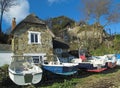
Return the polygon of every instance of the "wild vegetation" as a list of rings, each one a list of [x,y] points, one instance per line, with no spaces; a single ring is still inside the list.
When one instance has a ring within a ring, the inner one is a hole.
[[[58,16],[60,17],[51,18],[47,19],[46,22],[49,27],[56,36],[62,29],[63,31],[66,26],[67,28],[67,25],[72,26],[70,27],[74,26],[75,22],[75,21],[65,16]]]

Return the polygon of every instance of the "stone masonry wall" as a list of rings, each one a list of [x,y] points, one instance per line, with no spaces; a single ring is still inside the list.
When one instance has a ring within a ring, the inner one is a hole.
[[[52,37],[48,31],[46,31],[48,30],[41,27],[39,27],[32,25],[34,26],[30,26],[28,30],[27,27],[25,27],[21,29],[20,29],[14,34],[14,38],[12,44],[13,47],[12,48],[15,55],[23,55],[25,53],[40,53],[53,54],[53,50]],[[33,31],[42,33],[41,34],[41,44],[28,44],[28,39],[29,41],[28,34],[29,34],[28,31]]]

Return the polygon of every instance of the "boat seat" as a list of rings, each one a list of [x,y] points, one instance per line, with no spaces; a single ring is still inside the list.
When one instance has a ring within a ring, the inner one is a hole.
[[[48,64],[48,61],[46,60],[44,60],[44,64]]]
[[[31,64],[27,62],[23,63],[23,65],[25,70],[32,69],[33,68],[32,64]]]
[[[51,61],[50,60],[49,65],[53,65],[54,63],[55,62]]]
[[[23,67],[22,63],[14,63],[14,69],[16,72],[20,72],[24,70],[24,65]]]

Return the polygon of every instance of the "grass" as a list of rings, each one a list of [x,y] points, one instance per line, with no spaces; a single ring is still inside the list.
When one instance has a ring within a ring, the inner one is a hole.
[[[109,69],[100,73],[95,73],[83,71],[79,70],[78,73],[72,76],[65,77],[59,76],[53,76],[53,78],[49,78],[47,80],[43,80],[39,83],[35,85],[25,86],[18,86],[13,83],[9,78],[8,75],[7,68],[8,66],[7,65],[0,68],[1,69],[3,69],[6,73],[7,71],[7,74],[4,74],[0,75],[0,80],[3,82],[0,82],[0,87],[3,88],[110,88],[108,87],[113,88],[111,87],[118,88],[120,85],[120,67],[118,66],[112,69]],[[52,75],[48,75],[50,76],[52,77]],[[103,85],[105,86],[100,86]]]
[[[89,87],[94,88],[98,88],[96,87],[95,86],[96,82],[99,88],[101,87],[102,88],[99,84],[100,83],[102,83],[102,81],[105,81],[103,85],[108,86],[118,86],[117,82],[118,83],[119,81],[117,80],[120,80],[120,78],[117,77],[120,76],[120,67],[117,67],[113,69],[109,69],[100,73],[91,73],[80,71],[78,75],[77,76],[70,79],[71,80],[66,80],[65,78],[64,82],[59,83],[55,82],[51,85],[50,86],[40,87],[41,88],[91,88]],[[111,81],[109,83],[109,79],[110,81],[112,77],[114,80],[114,81],[112,84]]]

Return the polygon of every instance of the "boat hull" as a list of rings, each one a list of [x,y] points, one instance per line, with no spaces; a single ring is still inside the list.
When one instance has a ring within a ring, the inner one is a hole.
[[[9,76],[14,83],[18,85],[23,85],[36,84],[40,82],[42,78],[42,73],[34,74],[15,74],[11,72],[9,72]]]
[[[71,67],[65,66],[48,66],[44,65],[43,68],[44,69],[55,74],[62,75],[72,75],[76,73],[77,71],[77,66],[69,66]]]
[[[79,63],[78,68],[84,70],[92,72],[101,72],[107,69],[107,64],[104,66],[94,67],[93,64],[87,63]]]

